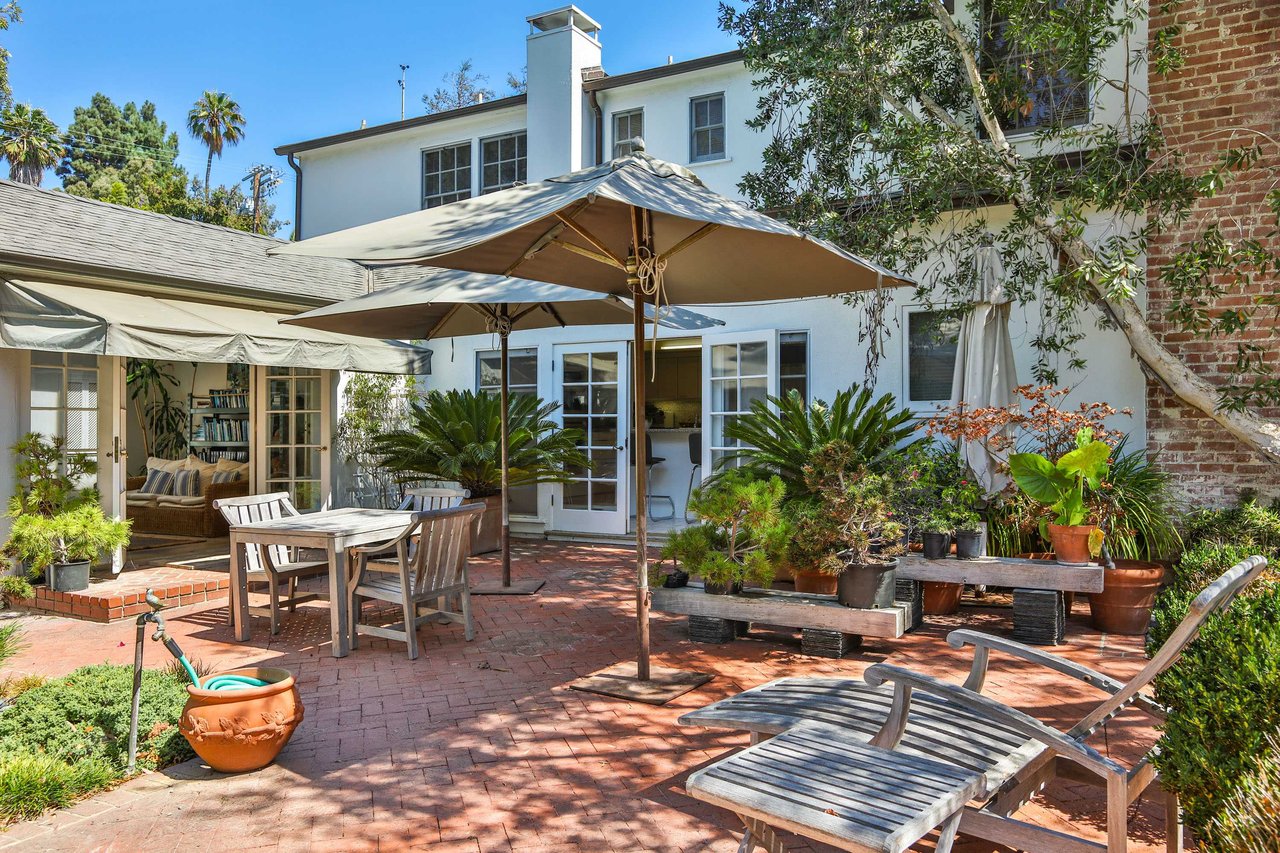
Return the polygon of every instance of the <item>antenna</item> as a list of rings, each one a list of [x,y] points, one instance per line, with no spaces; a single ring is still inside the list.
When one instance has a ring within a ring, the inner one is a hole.
[[[401,76],[399,81],[400,95],[400,117],[402,121],[405,119],[405,95],[407,75],[407,71],[410,66],[406,64],[400,64]]]

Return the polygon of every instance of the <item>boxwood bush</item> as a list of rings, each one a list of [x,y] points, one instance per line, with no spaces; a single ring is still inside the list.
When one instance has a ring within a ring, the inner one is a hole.
[[[0,816],[9,819],[34,816],[51,807],[58,807],[122,779],[126,768],[133,667],[121,665],[98,665],[81,668],[64,677],[50,680],[19,694],[0,714]],[[176,726],[186,695],[183,681],[166,671],[146,670],[143,675],[139,720],[138,767],[152,770],[185,760],[193,754]]]
[[[1196,513],[1188,527],[1190,544],[1175,567],[1171,582],[1157,604],[1150,640],[1152,650],[1164,642],[1185,615],[1192,599],[1216,576],[1249,555],[1261,553],[1273,562],[1266,573],[1240,596],[1228,611],[1211,618],[1181,659],[1156,681],[1156,697],[1169,711],[1154,760],[1165,786],[1180,796],[1186,823],[1204,849],[1215,851],[1280,850],[1280,840],[1262,820],[1263,811],[1241,807],[1249,801],[1247,786],[1276,785],[1276,775],[1263,766],[1275,756],[1275,739],[1280,731],[1280,572],[1280,514],[1247,500],[1234,509]],[[1269,837],[1263,847],[1239,847],[1240,838]]]

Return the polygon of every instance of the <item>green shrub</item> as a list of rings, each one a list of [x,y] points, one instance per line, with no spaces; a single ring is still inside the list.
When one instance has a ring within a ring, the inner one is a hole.
[[[22,753],[0,758],[0,817],[11,820],[37,817],[47,809],[65,807],[81,797],[111,785],[119,777],[119,772],[103,760],[94,758],[84,759],[70,764],[48,755],[33,753]]]
[[[23,674],[19,675],[9,675],[0,680],[0,699],[11,700],[25,692],[46,683],[47,677],[36,674]]]
[[[11,622],[0,627],[0,664],[13,657],[26,646],[21,627],[17,622]]]
[[[1270,853],[1280,848],[1280,731],[1267,738],[1265,750],[1255,768],[1240,779],[1238,786],[1212,821],[1209,835],[1219,840],[1225,849],[1250,853]]]
[[[1190,514],[1185,521],[1188,542],[1208,542],[1242,546],[1249,549],[1251,553],[1264,555],[1273,561],[1280,557],[1280,508],[1274,503],[1268,508],[1257,502],[1255,494],[1245,493],[1236,507],[1228,509],[1204,510]]]
[[[6,607],[10,606],[17,600],[34,598],[34,591],[30,582],[24,577],[6,575],[0,577],[0,599]]]
[[[1180,796],[1187,824],[1207,850],[1240,850],[1222,829],[1229,824],[1232,834],[1242,830],[1225,812],[1268,749],[1267,738],[1280,728],[1280,582],[1270,577],[1261,579],[1237,599],[1230,609],[1209,619],[1197,639],[1175,665],[1156,679],[1156,697],[1168,710],[1154,761],[1161,774],[1163,784]],[[1158,601],[1150,641],[1153,649],[1164,642],[1186,613],[1192,598],[1213,578],[1257,549],[1253,547],[1201,541],[1190,546],[1175,569],[1172,582]]]

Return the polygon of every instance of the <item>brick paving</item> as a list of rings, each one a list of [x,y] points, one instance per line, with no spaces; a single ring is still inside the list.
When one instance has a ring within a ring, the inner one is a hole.
[[[201,603],[167,613],[169,628],[190,656],[215,669],[261,662],[295,671],[308,715],[276,766],[256,773],[222,777],[191,763],[139,778],[64,811],[12,827],[0,836],[0,847],[36,850],[263,850],[596,851],[732,851],[739,830],[732,815],[684,796],[687,774],[746,742],[740,734],[680,728],[673,723],[682,712],[785,674],[856,674],[884,659],[956,679],[968,662],[945,644],[945,632],[961,625],[1006,633],[1008,610],[967,608],[955,617],[929,617],[924,628],[897,641],[873,641],[842,662],[803,657],[795,633],[756,631],[750,638],[721,646],[691,644],[681,619],[657,615],[652,623],[655,663],[716,673],[711,683],[662,708],[635,705],[573,691],[566,686],[577,677],[634,655],[628,552],[624,549],[523,541],[516,544],[515,572],[547,578],[540,596],[475,598],[478,637],[468,645],[457,626],[424,626],[424,655],[411,663],[401,645],[363,637],[360,648],[341,661],[328,656],[326,611],[305,605],[273,639],[260,619],[249,643],[235,643],[225,622],[225,604]],[[132,624],[94,624],[53,616],[24,616],[30,646],[9,670],[57,675],[87,663],[132,661]],[[1062,727],[1072,724],[1097,700],[1093,689],[1022,663],[998,661],[988,681],[988,693]],[[1093,788],[1059,782],[1019,814],[1023,819],[1104,840],[1103,801]],[[1057,651],[1123,679],[1142,666],[1140,642],[1092,632],[1078,603],[1067,643]],[[1139,715],[1115,719],[1093,743],[1103,751],[1129,762],[1155,737]],[[1161,809],[1140,800],[1131,810],[1131,850],[1163,850]],[[498,571],[495,558],[475,559],[472,577],[485,580]],[[148,664],[167,664],[163,648],[148,642]],[[1000,848],[963,839],[956,849],[972,853]],[[824,850],[790,838],[789,851]]]

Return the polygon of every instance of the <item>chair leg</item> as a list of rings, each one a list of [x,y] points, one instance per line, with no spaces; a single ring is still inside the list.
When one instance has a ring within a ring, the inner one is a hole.
[[[279,598],[279,582],[274,574],[268,574],[268,580],[269,594],[270,632],[273,636],[279,634],[279,611],[280,607]]]
[[[694,465],[691,471],[686,496],[686,505],[684,513],[684,520],[686,524],[693,523],[694,519],[690,518],[690,513],[688,507],[688,503],[691,496],[694,483],[700,469],[701,465]]]
[[[465,640],[469,642],[473,640],[475,635],[471,605],[471,600],[469,590],[464,590],[460,595],[461,611],[464,623],[464,632]]]
[[[957,835],[958,829],[963,811],[963,809],[957,812],[942,825],[937,843],[935,849],[937,853],[950,853]]]
[[[418,639],[416,623],[416,607],[411,598],[407,594],[403,601],[403,613],[405,621],[404,625],[409,659],[416,660],[418,656]]]
[[[1112,773],[1107,776],[1107,853],[1127,853],[1127,824],[1128,796],[1127,779],[1125,775]]]
[[[1184,841],[1183,836],[1183,826],[1179,800],[1177,793],[1165,790],[1166,846],[1167,853],[1179,853],[1183,848]]]
[[[759,820],[739,815],[746,828],[738,849],[738,853],[752,853],[758,845],[770,853],[786,853],[785,849],[773,830],[769,825]]]
[[[297,581],[297,577],[290,577],[287,584],[288,600],[288,609],[290,613],[296,613]]]
[[[358,638],[359,634],[358,629],[358,625],[360,621],[362,602],[362,598],[353,591],[349,593],[349,644],[351,649],[357,648]]]

